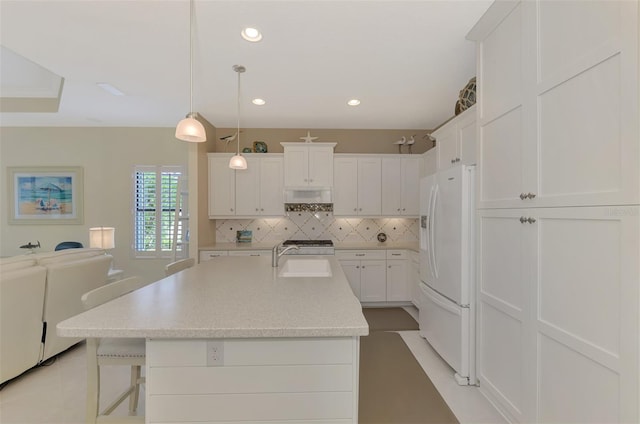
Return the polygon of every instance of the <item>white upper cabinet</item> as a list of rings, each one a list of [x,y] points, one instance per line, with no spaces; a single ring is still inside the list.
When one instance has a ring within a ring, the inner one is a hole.
[[[419,189],[420,167],[421,157],[416,155],[409,157],[384,157],[382,160],[382,215],[418,216],[419,212]]]
[[[420,175],[422,177],[432,175],[437,172],[437,158],[438,150],[437,146],[433,147],[421,155],[423,159],[423,164],[422,171]]]
[[[266,156],[257,154],[255,155],[245,155],[248,165],[246,170],[237,170],[236,175],[236,215],[249,216],[284,216],[283,185],[283,155],[272,155]]]
[[[437,158],[437,168],[441,171],[457,164],[471,165],[476,163],[476,107],[475,105],[460,114],[431,134],[432,137],[436,138],[438,148],[436,152]]]
[[[221,216],[235,216],[235,197],[236,193],[235,180],[235,170],[229,168],[229,160],[233,154],[208,154],[209,198],[208,209],[210,218]]]
[[[310,187],[333,187],[333,150],[336,143],[292,143],[284,142],[280,144],[284,147],[284,183],[285,187],[297,187],[301,188]]]
[[[478,41],[479,134],[479,204],[480,208],[583,206],[592,205],[637,204],[640,200],[640,168],[638,86],[638,2],[612,1],[582,2],[541,2],[506,3],[498,7],[510,8],[502,23],[490,31],[477,26],[469,36]],[[567,22],[576,22],[575,27],[567,28]]]
[[[370,215],[381,215],[381,158],[373,156],[361,157],[347,155],[349,156],[336,156],[334,160],[334,215],[339,216]]]

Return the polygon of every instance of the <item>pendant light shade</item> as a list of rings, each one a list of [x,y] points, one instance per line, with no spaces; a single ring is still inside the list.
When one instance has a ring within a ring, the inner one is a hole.
[[[247,163],[245,158],[241,155],[235,155],[230,159],[229,166],[232,169],[247,169]]]
[[[195,114],[190,113],[184,119],[179,122],[176,128],[176,132],[175,136],[180,140],[191,142],[206,142],[206,135],[204,127],[201,122],[200,122],[195,118]]]
[[[175,135],[177,139],[189,142],[206,142],[206,134],[203,124],[196,119],[197,114],[193,112],[193,33],[194,1],[190,0],[190,111],[185,118],[178,123]]]
[[[245,158],[240,154],[240,74],[245,72],[246,68],[241,65],[234,65],[232,69],[238,74],[237,97],[237,149],[236,154],[230,160],[229,164],[229,168],[234,169],[238,169],[242,170],[247,169],[247,162]]]

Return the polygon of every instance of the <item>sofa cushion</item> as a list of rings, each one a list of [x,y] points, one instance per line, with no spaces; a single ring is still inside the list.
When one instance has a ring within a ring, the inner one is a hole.
[[[81,248],[77,249],[67,249],[59,251],[35,254],[38,264],[45,266],[56,263],[80,260],[84,258],[88,258],[100,255],[105,255],[106,253],[105,249],[91,248]]]
[[[22,255],[6,258],[0,259],[0,272],[4,273],[35,266],[37,262],[35,255],[31,254],[26,255]]]

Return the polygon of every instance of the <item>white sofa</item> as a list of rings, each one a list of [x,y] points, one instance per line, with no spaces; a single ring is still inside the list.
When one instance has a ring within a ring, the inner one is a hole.
[[[58,337],[56,333],[56,325],[61,321],[82,312],[83,308],[80,299],[83,294],[106,283],[108,279],[108,272],[112,262],[112,256],[108,255],[101,249],[69,249],[56,252],[26,255],[0,260],[0,383],[15,377],[30,368],[76,344],[80,339]]]

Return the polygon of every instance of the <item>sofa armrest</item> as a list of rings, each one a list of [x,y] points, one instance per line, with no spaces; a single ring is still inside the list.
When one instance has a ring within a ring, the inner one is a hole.
[[[59,322],[85,311],[81,302],[81,295],[105,284],[108,277],[108,272],[112,262],[112,256],[103,254],[73,261],[58,262],[47,265],[47,275],[44,306],[42,318],[47,328],[45,340],[44,353],[42,360],[46,360],[76,343],[81,339],[66,338],[57,336],[56,327]]]
[[[46,268],[39,266],[30,267],[9,271],[3,270],[0,274],[0,382],[4,382],[19,375],[39,363],[42,343],[42,309],[44,301],[45,290]]]

